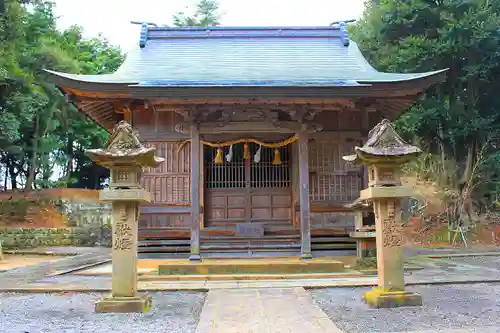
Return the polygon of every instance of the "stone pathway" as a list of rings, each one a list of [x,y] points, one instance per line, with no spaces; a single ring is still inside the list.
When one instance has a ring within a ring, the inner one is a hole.
[[[5,289],[17,287],[40,280],[55,273],[69,271],[81,267],[105,262],[111,259],[110,249],[104,248],[90,248],[68,247],[66,248],[51,248],[45,249],[46,252],[59,253],[72,253],[76,255],[72,256],[62,257],[57,260],[53,260],[34,265],[13,269],[0,273],[0,286]]]
[[[321,333],[343,333],[333,323],[322,310],[314,304],[309,293],[302,288],[291,288],[287,289],[247,289],[213,290],[209,292],[195,333]]]

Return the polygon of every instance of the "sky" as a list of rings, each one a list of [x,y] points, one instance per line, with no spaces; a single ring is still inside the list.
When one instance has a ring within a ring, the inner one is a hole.
[[[184,11],[196,4],[196,0],[66,0],[56,0],[56,14],[59,18],[58,23],[59,28],[64,29],[75,24],[84,27],[85,37],[94,37],[101,34],[113,44],[118,45],[126,52],[138,44],[140,32],[140,25],[131,25],[130,21],[146,21],[158,24],[171,24],[171,19],[174,14],[180,11]],[[327,25],[333,21],[355,19],[359,18],[362,14],[365,0],[220,0],[220,9],[223,14],[221,22],[222,26],[318,26]]]

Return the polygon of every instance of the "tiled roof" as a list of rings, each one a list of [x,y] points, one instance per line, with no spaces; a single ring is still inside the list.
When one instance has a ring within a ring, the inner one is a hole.
[[[380,73],[369,65],[354,42],[350,41],[340,26],[326,27],[232,28],[228,27],[202,28],[165,28],[149,27],[142,35],[141,43],[144,47],[139,45],[127,55],[125,62],[115,73],[102,75],[79,75],[53,72],[49,72],[59,78],[89,83],[108,83],[156,87],[183,86],[211,87],[222,86],[353,86],[361,84],[408,81],[436,74],[442,71],[426,73],[410,74]]]

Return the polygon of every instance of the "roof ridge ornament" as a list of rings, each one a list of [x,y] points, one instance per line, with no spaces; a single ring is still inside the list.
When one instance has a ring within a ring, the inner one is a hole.
[[[347,23],[351,23],[357,21],[354,19],[350,19],[352,20],[347,20],[335,21],[331,23],[330,22],[330,26],[338,25],[341,33],[341,35],[340,37],[342,41],[344,46],[349,46],[350,42],[349,34],[347,28]]]
[[[148,37],[148,28],[149,26],[158,27],[158,25],[154,23],[150,22],[131,21],[132,24],[139,24],[142,26],[141,29],[139,45],[142,49],[143,48],[147,45],[146,44]]]

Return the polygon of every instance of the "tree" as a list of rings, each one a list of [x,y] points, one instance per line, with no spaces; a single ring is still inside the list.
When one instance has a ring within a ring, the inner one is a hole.
[[[485,186],[486,180],[498,184],[499,169],[490,162],[497,159],[497,149],[491,144],[498,141],[500,130],[500,115],[497,111],[500,104],[500,97],[497,92],[500,87],[500,81],[496,79],[500,71],[500,0],[479,0],[475,1],[461,0],[382,0],[368,3],[363,18],[352,29],[353,40],[358,42],[363,53],[380,71],[420,72],[449,67],[446,82],[429,90],[420,103],[399,117],[395,124],[409,139],[418,140],[424,144],[427,154],[439,167],[441,179],[435,179],[435,173],[427,175],[445,186],[456,188],[461,197],[467,191],[467,196],[478,198],[491,189]],[[434,155],[440,156],[436,161]],[[430,160],[426,159],[427,167]]]
[[[218,26],[220,23],[220,19],[221,15],[219,12],[219,5],[218,1],[212,0],[201,0],[197,3],[195,12],[191,15],[187,15],[185,12],[180,12],[173,16],[173,21],[175,26],[179,27],[210,26]]]
[[[68,72],[88,74],[108,73],[116,70],[123,60],[123,56],[119,48],[113,47],[105,40],[101,38],[86,40],[82,38],[81,27],[72,27],[64,31],[57,31],[51,2],[40,0],[31,2],[29,11],[25,6],[26,1],[5,0],[0,11],[0,161],[4,166],[5,170],[4,188],[8,177],[12,188],[17,188],[20,182],[28,191],[34,187],[46,187],[52,185],[53,169],[64,169],[64,175],[59,184],[64,185],[78,183],[84,186],[92,187],[99,182],[86,176],[90,181],[80,181],[80,174],[73,171],[85,168],[91,170],[96,168],[82,153],[84,149],[100,146],[106,141],[107,133],[93,122],[87,119],[71,105],[67,103],[55,87],[44,79],[43,69],[47,68]]]

